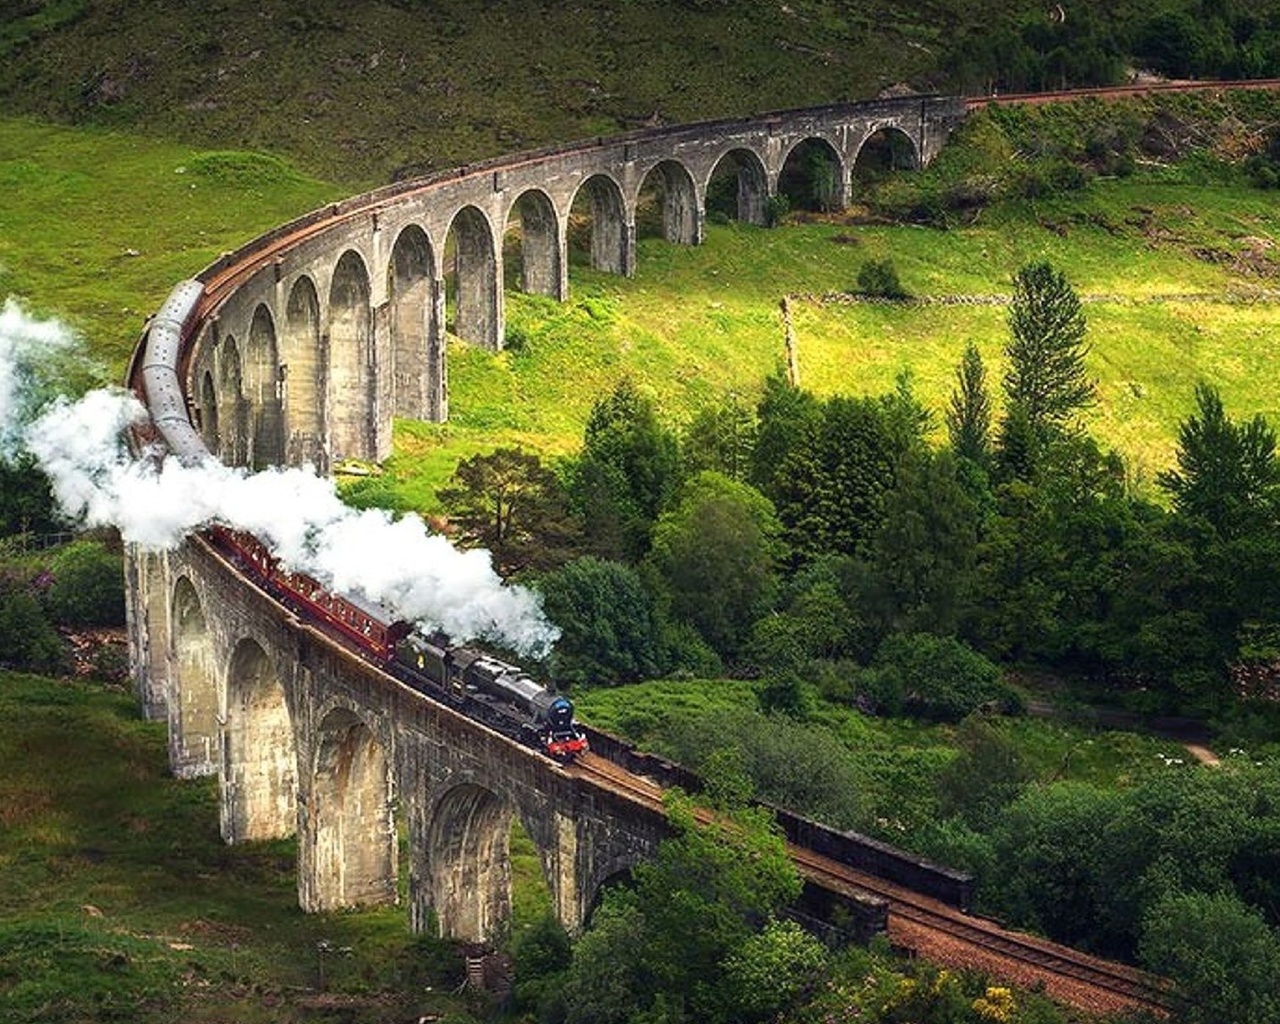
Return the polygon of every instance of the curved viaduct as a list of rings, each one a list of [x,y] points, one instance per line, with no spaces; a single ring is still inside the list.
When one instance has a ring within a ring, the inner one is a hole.
[[[710,186],[727,175],[737,218],[760,224],[794,154],[822,153],[830,201],[846,200],[857,155],[874,135],[893,135],[913,167],[929,163],[965,114],[962,99],[915,97],[827,107],[637,133],[506,158],[382,189],[325,208],[257,239],[197,275],[198,304],[173,356],[181,396],[146,394],[141,345],[129,375],[158,422],[176,407],[223,462],[248,467],[310,464],[322,472],[343,458],[379,460],[390,453],[392,417],[444,420],[448,414],[445,332],[494,350],[502,347],[506,262],[518,251],[520,289],[562,299],[568,296],[569,214],[590,220],[590,262],[601,270],[630,275],[635,267],[637,211],[644,195],[659,199],[663,234],[674,244],[700,243]],[[216,775],[221,789],[221,834],[229,842],[298,835],[298,899],[308,911],[396,900],[402,835],[406,839],[411,924],[465,940],[490,939],[509,912],[508,835],[517,818],[536,845],[560,920],[576,930],[606,880],[647,856],[666,829],[661,813],[641,808],[421,696],[346,651],[245,580],[199,536],[174,551],[153,553],[129,547],[126,564],[131,659],[145,712],[168,721],[171,767],[180,776]]]

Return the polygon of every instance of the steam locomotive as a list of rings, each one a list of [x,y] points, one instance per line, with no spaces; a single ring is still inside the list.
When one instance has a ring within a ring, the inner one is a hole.
[[[519,668],[469,645],[454,645],[441,633],[422,634],[406,621],[395,619],[384,607],[353,595],[334,594],[309,575],[286,570],[261,541],[252,535],[215,524],[204,531],[207,539],[265,590],[295,612],[312,619],[353,646],[362,656],[416,689],[557,760],[567,762],[588,748],[587,738],[574,720],[573,702],[538,683]]]

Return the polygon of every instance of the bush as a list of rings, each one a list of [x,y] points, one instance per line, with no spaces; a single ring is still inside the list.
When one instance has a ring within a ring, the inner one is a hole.
[[[54,556],[50,571],[53,580],[45,594],[45,606],[51,619],[61,626],[123,626],[125,619],[124,585],[122,559],[99,543],[91,541],[76,541],[59,550]]]
[[[985,705],[997,704],[1004,710],[1019,710],[1019,701],[1015,692],[1003,682],[1001,669],[988,659],[954,638],[919,634],[895,634],[886,639],[877,654],[874,667],[880,671],[879,684],[883,693],[901,692],[904,707],[926,717],[956,722]]]
[[[902,714],[904,700],[902,675],[896,670],[872,667],[859,671],[854,678],[852,704],[863,713],[892,717]]]
[[[1026,199],[1049,198],[1084,189],[1089,181],[1089,171],[1065,159],[1047,158],[1036,162],[1021,169],[1016,180],[1015,193]]]
[[[790,199],[784,194],[779,193],[769,198],[766,205],[766,224],[771,227],[779,225],[785,219],[791,208]]]
[[[901,285],[896,269],[891,259],[871,260],[864,263],[859,271],[857,282],[860,293],[868,297],[883,298],[894,300],[901,300],[907,298],[908,294]]]
[[[545,575],[540,582],[544,612],[562,631],[550,666],[553,679],[572,684],[616,685],[656,676],[666,667],[661,648],[660,626],[652,599],[636,571],[628,565],[585,555]]]
[[[61,639],[47,618],[35,591],[27,581],[16,574],[0,571],[0,663],[43,674],[56,674],[65,670],[68,664],[67,653]]]

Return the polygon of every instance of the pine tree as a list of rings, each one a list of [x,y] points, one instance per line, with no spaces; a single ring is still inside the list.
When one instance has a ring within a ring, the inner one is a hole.
[[[1201,382],[1195,389],[1197,412],[1180,425],[1177,454],[1177,469],[1161,473],[1157,481],[1171,494],[1175,508],[1181,515],[1203,519],[1223,538],[1236,538],[1254,529],[1269,530],[1274,523],[1280,498],[1280,463],[1276,456],[1276,435],[1260,414],[1248,422],[1236,423],[1226,415],[1218,390]]]
[[[988,458],[991,417],[991,400],[987,390],[985,368],[977,346],[970,341],[956,371],[956,388],[951,394],[946,420],[951,447],[955,455],[981,466],[986,464]]]
[[[1085,340],[1087,326],[1080,301],[1064,276],[1044,260],[1021,268],[1014,277],[1015,290],[1009,320],[1012,337],[1004,349],[1008,364],[1003,383],[1009,407],[1021,409],[1034,433],[1046,438],[1068,426],[1073,418],[1095,401],[1096,383],[1089,377],[1084,362],[1089,350]]]

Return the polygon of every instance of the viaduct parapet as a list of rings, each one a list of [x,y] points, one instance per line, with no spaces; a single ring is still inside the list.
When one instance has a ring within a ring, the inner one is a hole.
[[[712,184],[726,182],[736,218],[761,225],[798,152],[826,166],[825,201],[840,206],[849,196],[854,166],[870,139],[881,137],[909,168],[928,164],[965,113],[961,99],[909,97],[649,131],[518,155],[389,187],[326,207],[255,240],[197,275],[195,314],[169,353],[180,394],[162,395],[145,385],[141,345],[129,381],[146,398],[155,422],[178,415],[224,463],[249,467],[310,464],[322,473],[342,459],[378,460],[389,454],[393,416],[443,421],[448,413],[445,333],[496,350],[503,345],[503,299],[508,280],[524,291],[566,299],[571,214],[588,224],[590,262],[600,270],[626,275],[635,270],[637,212],[645,196],[657,200],[665,237],[675,245],[700,243]],[[572,930],[581,926],[602,885],[649,855],[667,827],[662,816],[591,786],[526,748],[427,700],[347,651],[258,590],[197,536],[172,553],[125,553],[131,659],[145,713],[168,721],[171,767],[180,776],[216,775],[221,792],[221,833],[228,843],[298,835],[298,900],[309,911],[396,900],[399,836],[407,838],[410,922],[463,940],[484,941],[498,935],[509,909],[508,836],[517,819],[536,845],[559,919]]]

